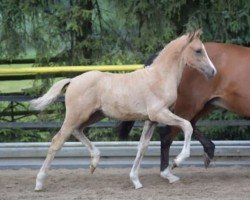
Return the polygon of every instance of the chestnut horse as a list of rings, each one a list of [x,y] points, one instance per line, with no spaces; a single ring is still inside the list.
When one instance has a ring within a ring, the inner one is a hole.
[[[43,110],[58,97],[67,85],[65,96],[66,115],[62,126],[58,133],[54,136],[46,158],[37,176],[35,190],[40,191],[42,188],[50,166],[55,154],[62,146],[68,137],[72,134],[83,143],[86,145],[91,155],[91,173],[96,168],[100,155],[99,151],[87,138],[83,132],[84,128],[89,124],[100,120],[106,116],[122,120],[144,120],[146,121],[144,126],[134,163],[130,173],[130,178],[136,189],[142,187],[138,175],[140,164],[153,133],[156,123],[162,123],[168,125],[174,125],[180,127],[184,133],[184,144],[181,152],[174,161],[177,166],[190,155],[190,141],[193,130],[190,122],[177,116],[169,110],[175,102],[177,97],[177,89],[180,82],[184,68],[187,64],[200,71],[209,78],[213,77],[217,72],[210,60],[200,39],[201,31],[196,31],[195,33],[184,35],[170,42],[159,54],[152,64],[152,67],[139,70],[125,74],[115,74],[96,71],[89,72],[78,76],[72,79],[64,79],[54,84],[46,94],[39,98],[31,101],[31,105],[38,110]]]
[[[237,113],[246,117],[250,117],[250,93],[248,89],[250,82],[249,73],[250,75],[250,48],[230,44],[214,43],[205,43],[205,48],[207,51],[209,57],[217,69],[217,74],[215,78],[210,80],[205,79],[201,74],[191,68],[186,67],[183,73],[182,79],[178,89],[178,95],[174,110],[175,114],[190,121],[191,121],[194,130],[193,134],[194,138],[200,141],[204,148],[205,154],[205,166],[207,167],[214,156],[214,151],[215,147],[211,140],[208,139],[196,129],[195,125],[198,119],[214,109],[214,106],[218,106]],[[169,149],[175,136],[179,133],[179,129],[175,127],[168,127],[166,126],[164,131],[160,133],[161,143],[161,176],[168,179],[171,183],[179,179],[178,177],[169,179],[167,175],[168,174],[169,158]],[[118,126],[121,137],[126,138],[134,123],[132,122],[123,122]]]

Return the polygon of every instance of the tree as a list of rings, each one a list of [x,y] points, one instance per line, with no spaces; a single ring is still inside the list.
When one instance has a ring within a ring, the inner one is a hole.
[[[240,0],[231,1],[229,0],[222,1],[208,0],[163,0],[159,1],[153,0],[138,0],[116,1],[92,0],[1,0],[0,5],[0,63],[6,62],[10,63],[17,59],[31,58],[28,61],[40,66],[57,65],[80,65],[103,64],[124,64],[141,63],[145,62],[150,54],[155,54],[158,50],[162,49],[164,45],[176,37],[188,31],[200,28],[204,29],[203,40],[207,41],[228,42],[250,46],[250,1]],[[219,111],[209,118],[214,119],[231,118],[232,114]],[[43,83],[35,93],[40,93],[47,89],[50,85],[50,79],[43,79]],[[245,133],[246,128],[242,127],[238,132]],[[212,130],[212,134],[218,130]],[[58,114],[55,119],[62,115]]]

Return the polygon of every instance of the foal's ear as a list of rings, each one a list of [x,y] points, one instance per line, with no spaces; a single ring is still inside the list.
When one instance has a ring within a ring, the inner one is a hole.
[[[195,32],[191,32],[189,33],[188,34],[188,43],[192,42],[193,38],[194,40]]]
[[[202,29],[197,29],[199,30],[196,30],[194,34],[195,36],[194,37],[200,38],[200,36],[201,36],[203,32]]]
[[[194,32],[190,32],[188,35],[188,43],[192,42],[194,38],[200,38],[200,37],[202,33],[202,29],[199,29]]]

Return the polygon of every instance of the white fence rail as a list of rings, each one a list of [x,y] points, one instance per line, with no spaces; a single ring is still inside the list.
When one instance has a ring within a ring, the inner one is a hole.
[[[17,169],[25,167],[26,168],[39,168],[41,165],[47,153],[50,143],[0,143],[0,169]],[[95,142],[95,145],[101,150],[101,158],[99,167],[131,167],[137,151],[137,142]],[[237,165],[250,167],[250,141],[215,141],[216,148],[215,153],[215,158],[211,165],[220,166],[232,166]],[[71,168],[88,167],[89,163],[89,154],[86,148],[80,142],[67,142],[58,153],[52,165],[55,168]],[[152,167],[159,166],[160,160],[160,142],[151,142],[147,152],[143,160],[142,167]],[[197,142],[191,142],[191,157],[184,162],[184,166],[190,165],[201,166],[203,165],[203,147]],[[171,161],[181,150],[183,142],[174,142],[171,148]]]

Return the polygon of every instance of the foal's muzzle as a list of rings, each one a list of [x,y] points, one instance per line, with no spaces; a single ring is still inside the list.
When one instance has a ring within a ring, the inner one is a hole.
[[[204,68],[203,67],[203,71],[205,75],[208,79],[210,79],[214,77],[216,75],[217,71],[209,65],[207,66]]]

